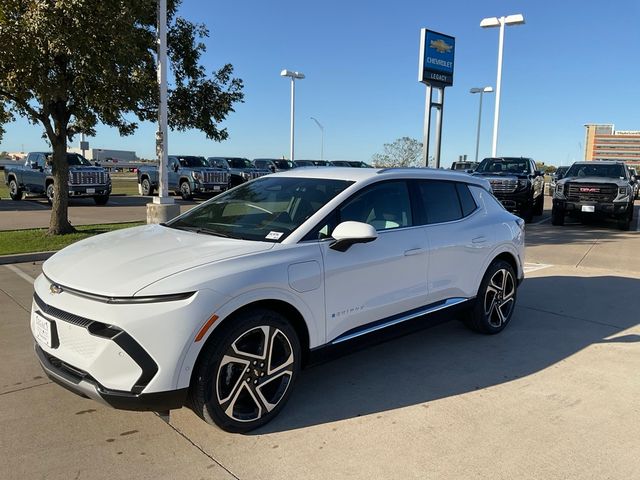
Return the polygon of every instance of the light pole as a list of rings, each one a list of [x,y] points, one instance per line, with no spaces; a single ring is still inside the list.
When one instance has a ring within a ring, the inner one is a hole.
[[[480,135],[481,123],[482,107],[483,93],[489,93],[493,92],[493,88],[489,86],[483,88],[479,88],[475,87],[470,89],[470,93],[474,94],[476,93],[480,93],[479,109],[476,141],[475,162],[478,162],[478,158]]]
[[[493,138],[492,145],[492,156],[497,157],[497,144],[499,117],[501,86],[502,64],[504,36],[504,29],[505,25],[517,25],[526,23],[522,14],[515,14],[507,16],[483,18],[479,25],[483,28],[500,27],[499,40],[497,73],[494,118]]]
[[[309,118],[314,121],[321,131],[321,160],[323,160],[323,156],[324,136],[324,128],[316,118],[312,117]]]
[[[290,160],[294,162],[294,135],[295,113],[295,79],[305,79],[305,74],[295,71],[290,71],[285,69],[281,71],[280,75],[284,77],[291,77],[291,94],[290,131]]]

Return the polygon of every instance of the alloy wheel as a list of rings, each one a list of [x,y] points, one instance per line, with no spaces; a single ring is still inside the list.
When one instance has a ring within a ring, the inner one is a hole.
[[[224,354],[217,371],[215,386],[215,397],[221,408],[228,417],[239,422],[254,422],[270,412],[279,404],[291,383],[294,370],[294,356],[291,342],[279,328],[263,325],[251,329],[243,333],[231,344]]]
[[[498,328],[508,321],[515,304],[515,293],[516,289],[514,279],[511,273],[506,269],[499,269],[492,276],[486,289],[484,301],[484,313],[490,325],[494,327]]]

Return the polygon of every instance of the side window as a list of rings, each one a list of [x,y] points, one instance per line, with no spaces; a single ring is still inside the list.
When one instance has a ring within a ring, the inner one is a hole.
[[[467,184],[457,183],[456,186],[458,193],[462,209],[462,213],[463,217],[469,216],[472,212],[476,210],[477,206]]]
[[[357,221],[370,224],[379,231],[403,227],[412,226],[413,222],[407,184],[403,181],[394,181],[381,183],[368,187],[353,197],[339,209],[339,216],[340,222],[349,221]]]
[[[426,213],[426,219],[428,224],[447,222],[457,220],[463,217],[462,210],[455,182],[439,181],[423,181],[419,183],[419,191],[423,207]]]
[[[27,165],[31,165],[35,163],[36,159],[36,154],[35,154],[32,153],[28,154],[26,163]]]

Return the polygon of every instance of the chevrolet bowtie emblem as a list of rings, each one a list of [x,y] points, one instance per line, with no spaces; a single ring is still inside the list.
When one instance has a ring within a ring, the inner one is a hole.
[[[452,50],[453,46],[448,44],[443,40],[441,39],[437,39],[439,40],[432,40],[430,43],[430,47],[435,49],[440,53],[448,53]]]
[[[50,293],[53,294],[58,294],[62,293],[63,289],[60,286],[55,284],[51,284],[50,287]]]

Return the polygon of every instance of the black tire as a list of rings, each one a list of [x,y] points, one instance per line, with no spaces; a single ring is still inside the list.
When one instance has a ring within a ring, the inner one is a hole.
[[[49,182],[46,186],[45,189],[45,193],[49,204],[52,205],[54,196],[54,186],[53,182]]]
[[[141,184],[141,191],[143,196],[152,196],[154,192],[154,190],[149,179],[145,177],[145,178],[142,179]]]
[[[180,183],[180,194],[183,200],[190,200],[194,197],[193,196],[190,185],[188,181],[184,181]]]
[[[536,216],[543,215],[544,211],[544,197],[541,193],[541,195],[539,195],[535,202],[534,213]]]
[[[97,205],[105,205],[107,204],[109,199],[109,195],[108,194],[106,195],[101,195],[95,196],[93,197],[96,204]]]
[[[517,294],[517,280],[512,266],[504,260],[494,260],[487,270],[480,285],[476,299],[473,305],[466,313],[464,320],[467,327],[475,331],[486,334],[496,334],[503,330],[509,322],[515,309]]]
[[[628,231],[630,230],[630,226],[633,216],[633,203],[628,210],[629,210],[627,214],[622,218],[618,219],[618,228],[623,231]]]
[[[216,425],[226,431],[239,433],[251,431],[267,423],[281,411],[289,396],[300,369],[301,359],[301,346],[295,330],[283,315],[269,309],[253,309],[243,313],[213,332],[214,338],[205,346],[195,370],[189,394],[189,403],[194,412],[208,423]]]
[[[534,211],[534,205],[532,204],[523,209],[523,210],[520,214],[521,218],[523,218],[525,222],[526,223],[530,223],[533,221]]]
[[[12,178],[9,183],[9,194],[11,199],[15,201],[19,201],[22,199],[23,195],[23,190],[18,186],[17,181],[13,178]]]
[[[557,226],[563,226],[565,221],[565,217],[564,210],[555,207],[554,206],[552,210],[551,221],[552,225]]]

